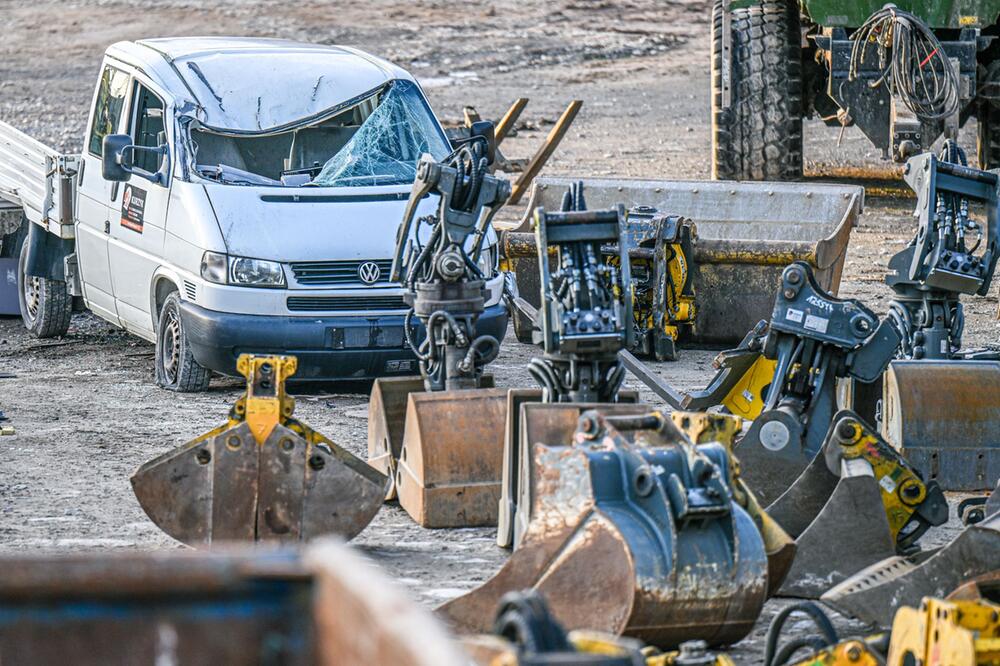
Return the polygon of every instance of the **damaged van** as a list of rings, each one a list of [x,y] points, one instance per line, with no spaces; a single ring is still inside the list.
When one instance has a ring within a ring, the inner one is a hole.
[[[245,352],[294,354],[299,358],[299,379],[330,380],[413,374],[418,365],[403,332],[405,311],[402,288],[388,280],[402,214],[421,153],[442,159],[453,149],[414,78],[394,65],[354,49],[271,40],[210,37],[161,39],[117,43],[108,49],[100,71],[80,156],[60,154],[0,122],[0,232],[19,257],[19,288],[24,325],[40,338],[66,333],[74,296],[100,317],[156,344],[156,381],[165,388],[184,391],[205,390],[212,372],[235,374],[236,357]],[[495,234],[491,229],[479,267],[487,278],[487,310],[478,323],[479,330],[502,339],[507,325]],[[422,205],[428,215],[436,205],[430,197]]]

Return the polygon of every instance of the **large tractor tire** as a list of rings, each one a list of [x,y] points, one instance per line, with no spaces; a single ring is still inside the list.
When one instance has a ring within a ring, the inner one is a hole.
[[[977,144],[977,153],[979,168],[985,170],[994,169],[1000,167],[1000,101],[993,101],[986,99],[981,99],[978,103],[976,116],[978,125]],[[1000,61],[995,61],[988,66],[985,82],[1000,80]]]
[[[730,100],[726,106],[723,91],[725,50],[723,44],[724,12],[722,0],[713,2],[712,77],[713,178],[723,180],[797,180],[802,178],[802,55],[798,2],[791,0],[763,0],[751,7],[731,11],[731,44],[728,61]]]

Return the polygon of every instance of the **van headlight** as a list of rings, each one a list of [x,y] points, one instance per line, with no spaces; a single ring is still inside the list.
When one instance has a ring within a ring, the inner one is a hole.
[[[484,279],[488,280],[494,277],[496,273],[498,256],[497,245],[482,249],[477,265]]]
[[[208,281],[220,284],[230,284],[240,286],[269,287],[280,287],[286,284],[283,268],[280,262],[242,257],[230,256],[212,252],[206,252],[203,257],[201,268],[201,276]]]

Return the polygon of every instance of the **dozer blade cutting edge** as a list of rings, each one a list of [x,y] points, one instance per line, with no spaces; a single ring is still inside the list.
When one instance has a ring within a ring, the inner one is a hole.
[[[483,586],[438,608],[438,612],[461,631],[486,632],[498,601],[506,592],[534,588],[545,595],[556,619],[568,629],[585,628],[633,636],[663,648],[696,638],[723,645],[739,640],[750,631],[763,605],[767,590],[767,562],[761,537],[749,515],[733,501],[729,489],[729,466],[724,448],[715,444],[696,448],[661,414],[606,417],[595,410],[581,415],[573,446],[535,444],[532,451],[536,481],[531,522],[519,546],[501,570]],[[631,445],[619,431],[640,431],[642,441]]]
[[[833,419],[822,449],[799,478],[767,511],[795,538],[798,551],[790,571],[778,594],[782,596],[817,598],[832,586],[867,566],[898,553],[913,552],[916,540],[931,526],[946,523],[948,514],[947,502],[935,483],[924,484],[919,475],[883,440],[853,412],[843,409]]]
[[[301,541],[331,533],[349,540],[362,531],[380,509],[388,483],[388,478],[292,416],[295,400],[285,393],[285,380],[297,369],[295,357],[241,355],[236,368],[247,377],[247,392],[236,401],[228,423],[142,465],[131,478],[134,493],[148,517],[169,535],[189,545],[205,545],[225,541]]]

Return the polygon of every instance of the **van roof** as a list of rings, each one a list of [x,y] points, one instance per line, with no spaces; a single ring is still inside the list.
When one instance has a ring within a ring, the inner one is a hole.
[[[181,37],[119,42],[108,49],[108,55],[137,66],[180,98],[189,98],[201,108],[198,115],[202,124],[216,129],[252,133],[269,132],[314,117],[377,88],[393,79],[413,79],[408,73],[391,63],[350,47],[302,43],[288,40],[236,37]]]

